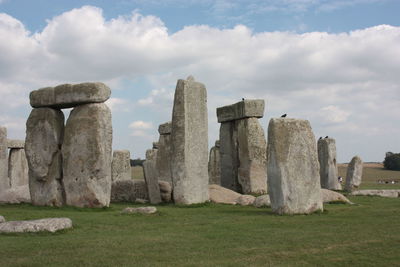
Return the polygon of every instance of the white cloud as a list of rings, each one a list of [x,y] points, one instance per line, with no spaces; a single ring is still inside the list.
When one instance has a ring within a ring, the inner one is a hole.
[[[129,125],[129,129],[130,128],[137,130],[144,130],[151,129],[153,128],[153,124],[150,122],[139,121],[135,121],[133,122]]]

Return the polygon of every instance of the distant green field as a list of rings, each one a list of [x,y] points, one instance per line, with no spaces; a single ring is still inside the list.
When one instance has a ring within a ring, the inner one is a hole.
[[[382,164],[376,163],[364,163],[362,182],[360,189],[400,189],[400,175],[400,171],[392,171],[384,169]],[[347,164],[339,164],[338,168],[339,170],[339,175],[345,179],[347,170]],[[394,180],[399,181],[398,183],[392,184],[381,184],[377,182],[380,180],[389,181]]]
[[[136,167],[131,167],[131,171],[132,177],[134,180],[143,180],[144,178],[143,168],[140,166],[134,166]]]

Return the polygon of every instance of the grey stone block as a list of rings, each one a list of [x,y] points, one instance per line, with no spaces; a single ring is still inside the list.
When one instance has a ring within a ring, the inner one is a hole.
[[[348,166],[347,170],[345,187],[345,191],[351,192],[359,187],[362,181],[363,166],[363,162],[361,158],[358,156],[354,156]]]
[[[215,146],[213,146],[210,150],[209,161],[208,166],[209,180],[209,184],[214,184],[221,185],[221,167],[220,156],[219,141],[216,141]],[[218,142],[218,147],[217,145]]]
[[[326,189],[335,190],[341,190],[342,188],[340,183],[338,179],[338,171],[336,155],[336,150],[335,139],[331,138],[326,138],[318,140],[318,156],[320,167],[320,177],[321,187]]]
[[[160,135],[162,135],[171,134],[172,128],[172,122],[168,122],[164,123],[160,125],[159,126],[158,131]]]
[[[219,123],[231,121],[246,118],[254,117],[258,118],[262,118],[264,115],[265,102],[261,98],[256,100],[244,100],[231,105],[224,106],[217,109],[217,117]]]
[[[23,140],[7,139],[7,145],[9,149],[16,148],[24,148],[25,146],[25,141]]]
[[[112,167],[112,181],[125,180],[130,180],[132,179],[130,162],[130,151],[128,150],[116,150],[113,152]]]
[[[10,182],[8,176],[8,154],[7,135],[7,128],[5,127],[1,127],[0,125],[0,193],[10,188]]]

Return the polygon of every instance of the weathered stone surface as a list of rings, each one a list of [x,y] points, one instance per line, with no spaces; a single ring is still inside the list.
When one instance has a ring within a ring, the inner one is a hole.
[[[148,203],[149,201],[145,199],[143,199],[137,198],[135,201],[135,203],[144,204]]]
[[[308,120],[303,120],[283,118],[274,118],[270,120],[268,131],[268,164],[267,168],[268,172],[268,193],[270,197],[273,212],[280,214],[306,214],[323,209],[320,186],[319,166],[315,138]]]
[[[165,181],[158,181],[160,190],[161,198],[163,202],[171,202],[172,198],[172,187],[170,183]]]
[[[66,197],[66,204],[79,207],[103,207],[109,205],[111,192],[112,132],[111,112],[105,103],[98,104],[89,104],[78,106],[72,110],[65,127],[65,135],[62,148],[64,181]]]
[[[161,181],[165,181],[171,184],[172,186],[172,180],[171,159],[171,135],[169,134],[164,134],[159,136],[159,146],[156,157],[156,167],[158,174],[158,180]]]
[[[209,184],[215,184],[220,185],[221,183],[221,169],[220,154],[219,141],[216,141],[215,146],[210,149],[210,153],[208,167],[209,180]]]
[[[173,195],[175,203],[182,204],[190,204],[206,202],[209,198],[208,181],[208,127],[207,104],[207,93],[204,85],[195,81],[191,76],[186,80],[178,80],[175,92],[172,122],[171,142],[172,144],[172,161]]]
[[[41,232],[45,231],[54,233],[54,232],[65,229],[72,228],[72,220],[68,218],[46,218],[44,219],[35,220],[19,221],[12,221],[4,222],[0,224],[0,233],[13,233],[34,232]]]
[[[335,139],[331,138],[325,138],[323,139],[319,139],[317,144],[318,150],[318,156],[320,167],[320,179],[321,187],[326,189],[335,190],[341,190],[342,188],[340,183],[338,180],[338,171],[336,153],[336,148]]]
[[[0,215],[0,223],[2,223],[6,221],[4,217]]]
[[[253,204],[255,207],[259,208],[263,207],[267,207],[271,206],[270,198],[269,195],[265,194],[267,195],[263,195],[256,197],[256,198]]]
[[[354,156],[348,166],[347,171],[345,187],[345,191],[351,192],[352,191],[360,186],[362,179],[363,166],[363,162],[359,156]]]
[[[264,131],[257,118],[248,118],[236,121],[237,127],[239,164],[238,169],[238,182],[241,186],[243,194],[267,194],[267,185],[266,154],[267,146]]]
[[[153,214],[157,212],[157,211],[156,207],[140,207],[136,208],[128,207],[121,211],[123,212],[120,213],[124,213],[128,214],[131,213],[148,214]]]
[[[156,167],[156,160],[155,160],[157,152],[154,148],[153,151],[149,150],[145,153],[150,157],[148,159],[147,157],[145,162],[143,162],[144,178],[146,182],[148,194],[150,202],[150,203],[155,204],[161,203],[161,197],[159,185],[158,180],[158,173]]]
[[[171,134],[172,128],[172,122],[168,122],[164,123],[160,125],[159,126],[158,131],[160,135],[166,135]]]
[[[157,142],[153,142],[152,145],[153,150],[154,149],[158,149],[159,147],[159,143]]]
[[[400,197],[400,190],[398,190],[392,189],[394,190],[357,190],[352,192],[351,195],[360,196],[376,196],[392,198],[396,198]]]
[[[120,181],[115,181],[112,183],[111,198],[111,202],[135,202],[139,199],[148,199],[147,187],[145,181],[141,180],[118,180]]]
[[[95,103],[101,103],[106,101],[111,95],[111,91],[109,87],[102,83],[98,82],[94,83],[67,84],[59,85],[55,87],[48,87],[39,89],[31,92],[30,95],[30,103],[32,107],[36,108],[41,107],[64,108],[69,108],[84,104]]]
[[[236,200],[242,195],[234,191],[215,184],[211,184],[213,185],[209,185],[209,199],[211,202],[218,203],[227,204],[231,204],[235,205],[236,204]]]
[[[8,139],[7,140],[7,146],[9,149],[16,148],[22,148],[22,150],[25,146],[25,142],[24,140]]]
[[[0,203],[14,204],[25,203],[31,203],[31,198],[28,184],[23,186],[19,186],[7,189],[7,190],[0,192]]]
[[[62,143],[64,131],[64,116],[61,111],[49,108],[34,108],[31,112],[26,124],[26,130],[25,151],[29,168],[29,185],[32,203],[33,205],[50,206],[62,206],[64,203],[64,191],[62,181],[62,160],[60,148]]]
[[[254,117],[255,118],[263,118],[264,114],[265,103],[263,99],[259,99],[255,100],[244,100],[231,105],[229,105],[217,108],[217,117],[219,123],[248,118]]]
[[[242,192],[242,188],[237,179],[238,175],[239,158],[238,157],[237,131],[235,126],[235,122],[225,122],[221,123],[220,130],[220,153],[221,185],[226,188],[230,189],[237,192]]]
[[[324,203],[335,202],[341,202],[350,204],[354,204],[352,202],[343,195],[337,192],[322,188],[321,191],[322,199]]]
[[[10,188],[10,182],[8,176],[8,155],[7,136],[7,128],[5,127],[1,127],[0,125],[0,193]]]
[[[112,181],[125,180],[130,180],[132,179],[130,162],[130,151],[128,150],[116,150],[113,152],[112,167]]]
[[[244,206],[253,205],[253,204],[255,201],[256,197],[255,197],[251,195],[241,195],[236,201],[237,204]]]
[[[28,171],[29,170],[25,152],[24,149],[16,148],[11,148],[9,154],[8,175],[10,182],[11,189],[12,188],[20,186],[28,186],[29,182]]]

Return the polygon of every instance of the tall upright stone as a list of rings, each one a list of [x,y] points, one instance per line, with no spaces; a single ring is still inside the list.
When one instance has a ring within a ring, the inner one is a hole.
[[[113,152],[112,167],[112,182],[122,180],[131,180],[132,178],[131,172],[130,157],[130,151],[128,150],[116,150]]]
[[[158,173],[156,167],[156,162],[158,151],[155,147],[146,151],[146,159],[143,163],[144,176],[147,188],[150,203],[155,204],[162,203],[160,190],[158,180]]]
[[[158,181],[164,181],[168,182],[172,187],[172,181],[171,158],[171,121],[160,125],[158,130],[160,135],[158,145],[159,145],[157,155],[156,164],[156,168],[158,172]]]
[[[335,139],[331,138],[325,138],[323,139],[319,139],[317,144],[318,150],[318,156],[320,167],[320,179],[321,187],[326,189],[335,190],[341,190],[342,188],[340,183],[338,179],[338,171],[336,153],[336,148]]]
[[[350,192],[358,188],[360,185],[362,181],[363,166],[363,162],[361,158],[358,156],[354,156],[348,166],[347,171],[346,179],[345,188],[346,191]]]
[[[221,124],[220,131],[221,180],[221,185],[237,192],[248,194],[265,194],[267,189],[266,152],[266,143],[264,131],[257,118],[263,117],[265,106],[264,100],[244,100],[234,104],[217,108],[217,114],[218,120]]]
[[[201,83],[197,82],[191,76],[186,80],[178,80],[175,92],[172,120],[172,131],[171,135],[172,151],[172,165],[173,189],[173,195],[175,203],[182,204],[186,204],[203,203],[209,199],[208,180],[208,126],[207,103],[207,92],[205,86]]]
[[[29,171],[26,155],[24,149],[16,148],[12,148],[11,150],[10,148],[9,159],[9,165],[8,174],[11,188],[15,188],[21,186],[26,186],[28,187],[29,182],[28,169]]]
[[[270,120],[268,130],[268,164],[267,168],[268,172],[268,191],[271,201],[271,205],[273,212],[280,214],[307,214],[323,209],[320,185],[319,166],[315,138],[308,120],[304,120],[285,118],[274,118]]]
[[[66,204],[79,207],[102,207],[109,206],[111,191],[112,134],[111,112],[105,103],[96,103],[77,106],[71,112],[65,127],[65,135],[62,148],[64,181],[66,197]]]
[[[7,155],[8,157],[7,151],[8,153],[7,138],[7,128],[5,127],[0,126],[0,192],[4,191],[10,188],[10,184],[8,176],[8,162]]]
[[[215,143],[215,147],[214,145],[210,150],[209,161],[208,166],[209,180],[209,184],[215,184],[220,185],[221,183],[221,172],[220,151],[220,143],[218,139]]]
[[[62,206],[65,201],[65,197],[62,179],[62,163],[61,148],[64,132],[64,114],[59,110],[48,108],[34,108],[31,112],[26,124],[26,130],[25,151],[29,169],[29,186],[32,204],[43,206]]]

